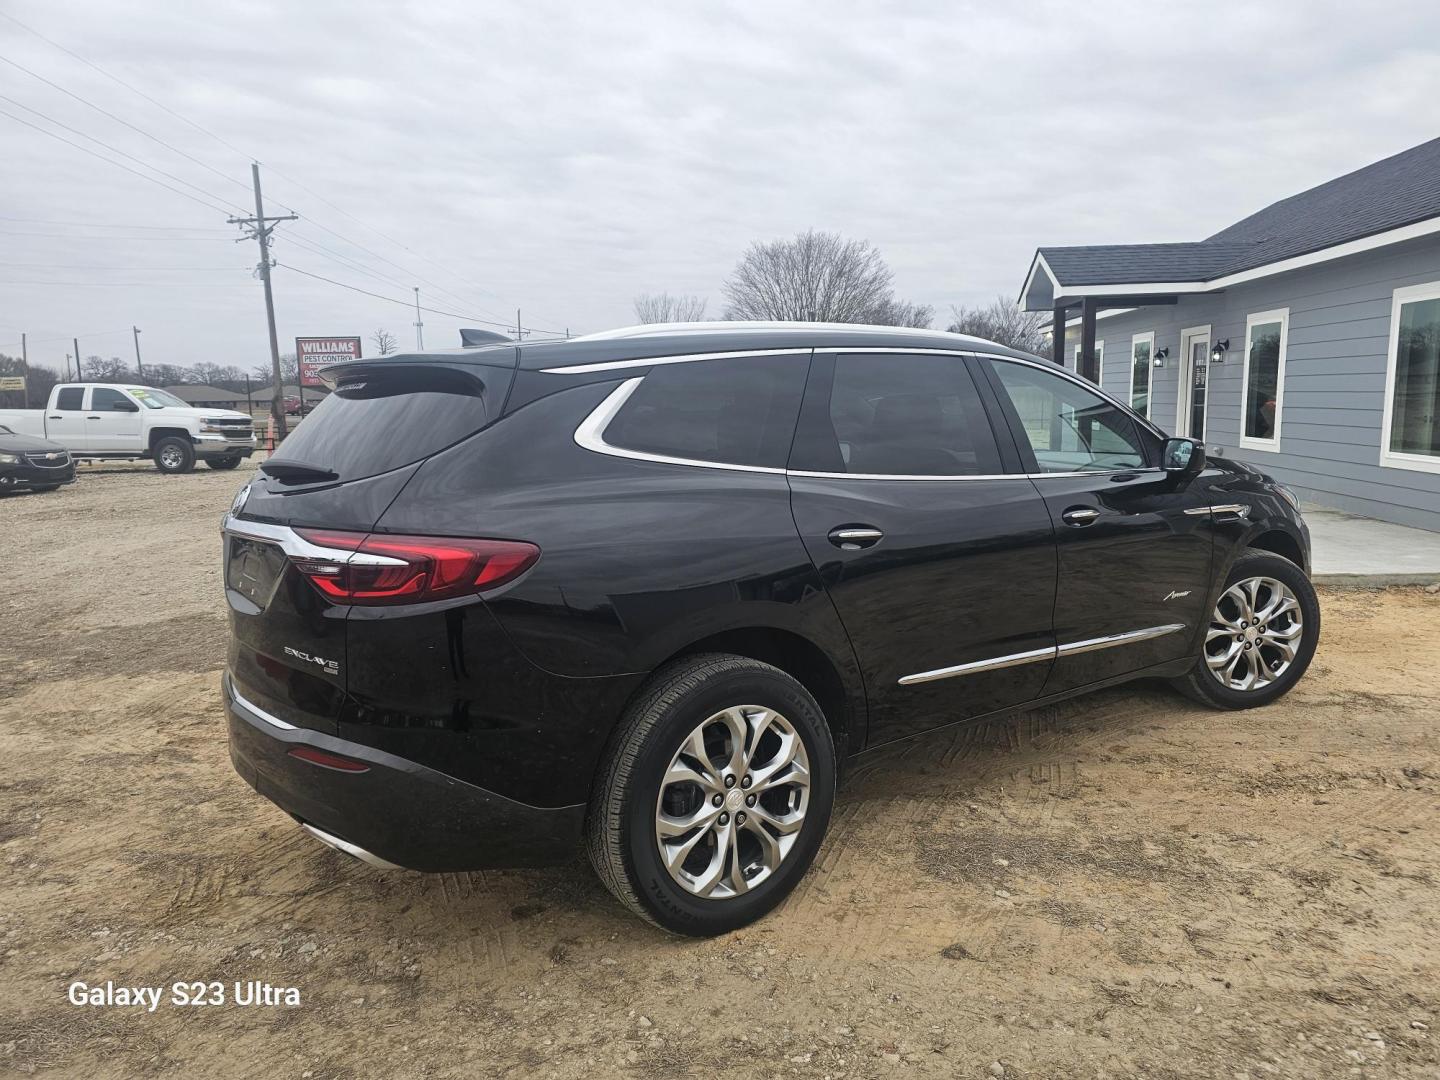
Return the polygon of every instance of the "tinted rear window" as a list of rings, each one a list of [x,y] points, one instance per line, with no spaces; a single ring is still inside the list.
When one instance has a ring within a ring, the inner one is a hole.
[[[779,468],[785,465],[808,369],[808,355],[730,358],[659,366],[649,372],[605,430],[604,440],[612,446],[667,457],[721,463]]]
[[[82,411],[83,403],[84,389],[80,387],[68,387],[60,390],[58,394],[56,408],[65,411]]]
[[[359,479],[404,466],[429,456],[480,430],[487,422],[487,398],[502,391],[511,374],[509,370],[473,367],[463,371],[447,367],[398,369],[350,377],[314,409],[282,444],[272,460],[301,462],[332,470],[343,480]],[[493,388],[485,384],[496,380],[500,383]]]

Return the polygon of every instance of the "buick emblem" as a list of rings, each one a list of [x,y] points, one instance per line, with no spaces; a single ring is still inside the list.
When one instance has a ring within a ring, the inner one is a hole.
[[[45,455],[46,460],[59,460],[63,455],[59,452],[52,452]]]

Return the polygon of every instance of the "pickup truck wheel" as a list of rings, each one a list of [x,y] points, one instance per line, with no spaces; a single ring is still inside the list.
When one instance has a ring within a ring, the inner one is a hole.
[[[810,867],[826,831],[835,794],[836,758],[829,727],[817,703],[801,684],[774,666],[738,656],[709,653],[680,660],[659,671],[626,712],[602,765],[587,822],[589,856],[604,884],[629,909],[672,933],[694,936],[720,935],[755,921],[781,903]]]
[[[163,438],[157,441],[153,449],[153,456],[157,467],[161,472],[175,474],[187,473],[193,469],[195,464],[195,452],[188,440],[173,436]]]
[[[209,468],[217,470],[228,470],[236,468],[239,464],[241,459],[237,455],[236,457],[216,458],[207,458],[205,463]]]

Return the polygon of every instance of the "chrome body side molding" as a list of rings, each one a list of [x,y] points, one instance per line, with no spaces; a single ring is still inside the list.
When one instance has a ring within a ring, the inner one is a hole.
[[[1182,623],[1174,623],[1032,650],[908,675],[898,679],[899,685],[912,685],[954,677],[1001,669],[1145,641],[1180,631],[1187,627]]]

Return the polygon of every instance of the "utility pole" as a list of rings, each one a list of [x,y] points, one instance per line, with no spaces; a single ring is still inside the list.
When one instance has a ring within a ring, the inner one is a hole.
[[[423,323],[421,315],[420,298],[420,291],[418,286],[414,288],[416,319],[414,324],[416,331],[417,351],[423,351]]]
[[[250,226],[252,230],[247,238],[252,237],[258,241],[261,256],[259,267],[265,299],[272,366],[273,387],[271,411],[275,424],[277,441],[286,437],[287,427],[284,406],[283,385],[278,346],[270,270],[269,239],[274,227],[270,222],[299,219],[295,214],[267,217],[264,213],[258,161],[251,164],[256,209],[254,218],[228,218],[228,223]]]
[[[24,397],[24,408],[29,410],[28,369],[28,357],[27,334],[22,333],[22,355],[21,359],[22,365],[22,376],[25,380],[25,387],[23,391]]]
[[[523,330],[521,322],[521,310],[517,307],[516,316],[516,341],[523,341],[526,331]]]
[[[137,367],[137,373],[138,381],[144,383],[143,365],[141,361],[141,355],[138,340],[138,336],[140,332],[139,328],[132,325],[132,331],[134,338],[135,355]]]

